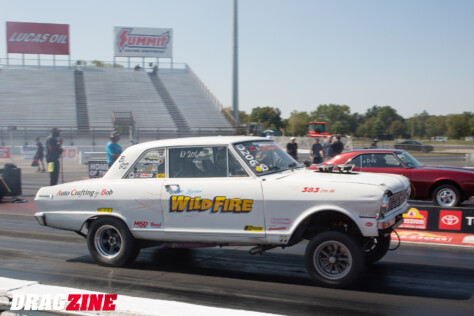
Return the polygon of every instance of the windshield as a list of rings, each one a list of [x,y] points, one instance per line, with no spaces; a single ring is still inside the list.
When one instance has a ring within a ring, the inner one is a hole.
[[[409,153],[405,152],[400,152],[396,154],[397,156],[408,168],[421,166],[423,165],[419,162],[412,156]]]
[[[234,144],[234,147],[239,154],[253,171],[259,176],[290,169],[303,167],[285,152],[276,144],[272,141],[252,141],[242,143]]]

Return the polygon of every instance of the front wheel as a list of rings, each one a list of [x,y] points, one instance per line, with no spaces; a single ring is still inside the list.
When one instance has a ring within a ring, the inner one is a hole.
[[[365,262],[362,247],[354,238],[344,233],[336,231],[329,231],[318,234],[311,240],[306,249],[305,258],[305,262],[307,270],[315,282],[321,285],[337,288],[345,287],[355,283],[362,274]]]
[[[434,204],[439,206],[446,207],[452,207],[460,205],[462,202],[461,194],[458,188],[453,185],[449,184],[441,184],[433,191],[432,198]]]
[[[374,263],[378,261],[383,258],[389,249],[391,240],[391,236],[389,233],[387,236],[371,237],[364,238],[363,248],[365,260],[366,264]]]
[[[104,218],[99,218],[92,222],[87,237],[87,242],[89,251],[95,260],[102,265],[111,266],[124,266],[129,264],[135,260],[141,250],[136,244],[127,226],[119,219],[111,217],[102,217]]]

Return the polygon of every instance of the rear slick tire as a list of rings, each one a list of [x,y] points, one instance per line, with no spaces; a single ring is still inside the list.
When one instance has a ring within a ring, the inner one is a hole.
[[[89,251],[93,258],[101,265],[119,267],[128,265],[134,261],[140,252],[140,249],[135,241],[128,228],[120,219],[112,217],[101,217],[92,222],[87,237],[87,243]]]
[[[317,235],[311,240],[306,249],[305,258],[305,264],[308,272],[314,281],[319,285],[335,288],[347,287],[355,283],[362,275],[365,265],[365,260],[361,244],[348,234],[336,231],[327,231]]]

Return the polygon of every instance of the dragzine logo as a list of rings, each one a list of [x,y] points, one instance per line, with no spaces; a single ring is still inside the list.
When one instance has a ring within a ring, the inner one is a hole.
[[[60,294],[52,296],[47,294],[43,295],[29,294],[14,294],[12,298],[11,306],[10,310],[50,311],[50,310],[63,311],[115,311],[116,307],[115,302],[117,299],[117,294],[68,294],[70,295]]]
[[[151,48],[166,49],[168,43],[170,39],[169,32],[164,33],[159,35],[141,34],[132,34],[133,28],[123,28],[119,33],[119,48],[120,52],[127,48]]]

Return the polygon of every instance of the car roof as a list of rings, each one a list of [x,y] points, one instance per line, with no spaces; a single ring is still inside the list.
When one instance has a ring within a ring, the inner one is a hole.
[[[392,153],[401,152],[405,152],[405,150],[399,149],[362,149],[358,150],[353,150],[345,152],[342,154],[357,153]]]
[[[144,142],[133,146],[136,150],[149,148],[156,147],[163,147],[186,146],[213,145],[224,145],[248,141],[271,141],[271,139],[264,137],[237,136],[236,136],[206,136],[202,137],[194,137],[178,138],[166,139]]]

